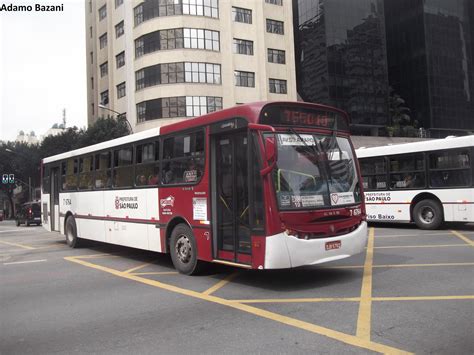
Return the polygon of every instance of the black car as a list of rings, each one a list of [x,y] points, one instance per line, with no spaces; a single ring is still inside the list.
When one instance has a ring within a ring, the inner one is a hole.
[[[17,213],[16,218],[16,225],[19,226],[24,223],[28,226],[31,224],[41,225],[41,213],[40,204],[36,202],[29,202],[22,205]]]

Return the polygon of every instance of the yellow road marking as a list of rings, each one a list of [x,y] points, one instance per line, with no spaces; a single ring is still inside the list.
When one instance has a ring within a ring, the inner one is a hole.
[[[106,253],[101,253],[103,254],[95,254],[85,255],[77,256],[74,258],[86,259],[95,258],[112,257],[119,257],[119,255],[110,254]]]
[[[472,300],[474,299],[474,295],[462,295],[460,296],[428,296],[400,297],[373,297],[372,300],[375,301],[420,301],[443,300]]]
[[[3,241],[0,241],[1,244],[3,244],[11,246],[16,246],[25,249],[27,249],[32,250],[37,248],[30,246],[22,244],[16,243],[7,242]]]
[[[369,230],[368,242],[362,282],[359,310],[358,315],[356,336],[370,341],[371,329],[371,308],[372,286],[372,268],[373,260],[374,240],[375,230],[372,226]]]
[[[191,297],[225,306],[268,319],[277,322],[304,330],[330,338],[347,344],[366,349],[382,353],[403,354],[410,354],[399,349],[377,343],[348,334],[333,330],[320,326],[268,311],[244,304],[229,301],[225,299],[178,287],[153,280],[130,274],[125,273],[117,270],[94,264],[84,260],[81,260],[77,257],[65,257],[64,259],[78,264],[109,273],[113,275],[145,284],[165,290]]]
[[[229,300],[230,302],[243,303],[307,303],[330,302],[360,302],[362,298],[358,297],[354,297],[350,298],[305,298],[283,299],[251,299]],[[458,296],[408,296],[386,297],[372,297],[371,300],[379,302],[394,301],[425,301],[448,300],[470,300],[474,299],[474,295],[462,295]]]
[[[450,232],[464,241],[471,246],[474,246],[474,242],[457,231],[453,230],[450,231]]]
[[[177,272],[167,271],[169,272],[148,272],[136,273],[132,273],[130,274],[137,275],[175,275],[179,273]]]
[[[237,272],[234,272],[234,273],[228,275],[213,286],[203,292],[203,294],[208,295],[212,294],[213,293],[223,287],[230,282],[241,273]]]
[[[443,245],[412,245],[392,246],[386,246],[374,247],[374,249],[386,249],[405,248],[433,248],[452,247],[465,247],[470,245],[462,244],[445,244]]]
[[[387,268],[420,267],[429,267],[452,266],[474,266],[474,262],[469,262],[465,263],[442,263],[420,264],[390,264],[372,265],[373,268]],[[339,266],[325,267],[321,267],[324,269],[360,269],[365,267],[362,265],[350,265],[346,266]]]
[[[135,267],[129,269],[123,272],[126,273],[133,273],[131,272],[139,270],[141,269],[152,264],[155,261],[150,261],[152,262],[148,262]]]
[[[362,299],[359,297],[354,297],[350,298],[305,298],[283,299],[250,299],[230,300],[230,302],[243,303],[307,303],[330,302],[358,302]]]

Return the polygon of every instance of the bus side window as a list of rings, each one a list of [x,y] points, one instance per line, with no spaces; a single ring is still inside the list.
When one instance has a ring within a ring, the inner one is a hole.
[[[49,194],[50,192],[50,170],[51,170],[49,166],[48,165],[44,165],[43,167],[42,186],[42,190],[44,194]]]
[[[95,188],[98,189],[108,188],[112,186],[111,175],[111,152],[104,152],[96,154],[95,159]]]
[[[157,185],[159,180],[158,178],[159,174],[159,168],[157,162],[158,158],[157,154],[159,150],[155,149],[155,143],[151,142],[146,144],[137,145],[136,150],[136,164],[135,169],[136,179],[135,184],[136,186]],[[158,145],[157,141],[156,145]]]
[[[113,187],[132,187],[134,184],[134,179],[133,158],[133,147],[127,147],[117,150],[115,150],[113,156]]]
[[[447,187],[462,187],[469,186],[471,182],[471,169],[469,150],[446,150],[444,151],[434,152],[429,155],[430,182],[430,186],[442,188]]]
[[[89,190],[93,189],[93,157],[91,154],[90,156],[82,157],[79,160],[79,190]]]
[[[62,190],[66,191],[71,190],[76,190],[78,183],[78,158],[71,158],[61,163],[61,171],[62,179],[61,177],[62,186]]]

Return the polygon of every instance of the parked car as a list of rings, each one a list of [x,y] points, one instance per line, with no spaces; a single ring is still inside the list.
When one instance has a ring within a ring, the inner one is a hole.
[[[27,202],[21,206],[16,216],[16,225],[20,227],[20,224],[25,224],[28,226],[31,224],[41,225],[41,213],[40,204],[37,202]]]

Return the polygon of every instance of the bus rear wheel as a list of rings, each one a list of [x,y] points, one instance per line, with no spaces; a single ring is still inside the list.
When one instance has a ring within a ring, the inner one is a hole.
[[[202,262],[199,262],[197,256],[197,247],[195,239],[191,229],[185,224],[178,224],[172,231],[170,242],[170,250],[172,261],[176,269],[182,274],[189,275],[197,274],[201,270]]]
[[[82,239],[81,241],[81,239],[77,237],[77,230],[76,223],[74,217],[70,216],[69,216],[66,221],[65,228],[65,233],[67,245],[72,248],[77,248],[81,246]]]
[[[415,206],[413,210],[413,217],[416,224],[420,229],[433,230],[439,228],[443,221],[443,215],[442,206],[437,202],[430,199],[426,199],[418,202]]]

